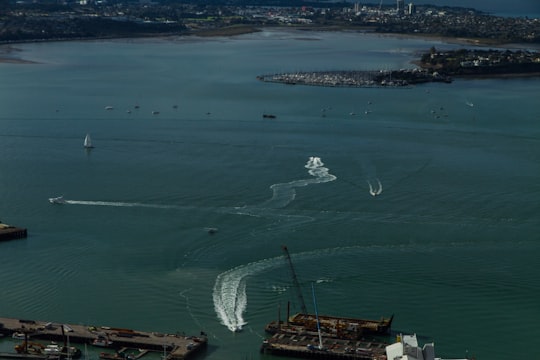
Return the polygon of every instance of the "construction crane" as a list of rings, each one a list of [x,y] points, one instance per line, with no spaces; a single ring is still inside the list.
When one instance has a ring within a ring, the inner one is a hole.
[[[298,282],[296,274],[291,258],[289,254],[288,249],[285,245],[282,245],[282,250],[283,250],[290,269],[293,281],[293,284],[297,293],[297,297],[301,307],[302,314],[308,314],[307,310],[302,294],[300,286]]]

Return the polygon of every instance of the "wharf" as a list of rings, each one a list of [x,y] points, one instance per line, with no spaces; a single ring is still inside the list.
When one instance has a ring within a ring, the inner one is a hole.
[[[381,342],[362,340],[323,339],[323,348],[319,350],[319,339],[317,335],[297,335],[281,334],[277,333],[271,338],[264,341],[261,347],[261,353],[290,357],[305,358],[312,358],[330,360],[381,360],[386,359],[386,348],[387,344]]]
[[[0,241],[5,241],[15,239],[27,238],[27,229],[23,228],[20,228],[16,227],[6,224],[0,222]]]
[[[104,337],[110,340],[115,348],[132,348],[144,350],[161,352],[166,351],[168,360],[182,360],[187,359],[206,348],[207,344],[207,337],[203,335],[197,336],[188,336],[139,331],[123,328],[116,328],[105,326],[100,327],[57,323],[42,321],[7,318],[0,317],[0,334],[11,336],[15,333],[24,333],[28,339],[32,339],[56,341],[63,341],[68,336],[71,343],[90,344],[99,337]]]

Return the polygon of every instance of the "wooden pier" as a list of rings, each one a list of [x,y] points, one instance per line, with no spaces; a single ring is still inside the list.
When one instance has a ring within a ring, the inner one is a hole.
[[[187,336],[175,334],[167,334],[155,332],[136,331],[131,329],[102,326],[89,326],[57,323],[53,322],[21,319],[5,318],[0,318],[0,334],[11,336],[15,333],[23,333],[29,341],[33,339],[38,340],[63,341],[69,336],[70,343],[92,344],[95,339],[105,337],[111,341],[111,347],[116,349],[125,348],[130,348],[167,353],[167,360],[183,360],[189,358],[205,349],[207,345],[207,337],[202,333],[198,336]]]
[[[16,227],[6,224],[0,222],[0,241],[5,241],[15,239],[27,238],[27,230],[24,228],[20,228]]]

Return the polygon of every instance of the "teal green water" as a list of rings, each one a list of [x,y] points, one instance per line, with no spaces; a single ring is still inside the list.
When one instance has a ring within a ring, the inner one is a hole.
[[[374,319],[395,314],[394,331],[418,334],[421,342],[434,340],[439,357],[462,357],[468,353],[480,359],[538,358],[540,354],[532,345],[539,336],[540,271],[537,264],[540,253],[540,133],[539,78],[457,80],[451,84],[430,84],[407,89],[352,89],[290,86],[257,82],[256,75],[285,71],[396,68],[410,67],[417,53],[431,47],[452,48],[456,45],[355,33],[286,32],[274,30],[232,38],[197,39],[193,38],[21,44],[19,56],[36,64],[0,64],[0,220],[28,228],[28,239],[0,243],[0,316],[166,332],[209,333],[210,346],[206,359],[267,358],[258,354],[266,323],[277,318],[277,309],[296,297],[280,245],[288,245],[310,310],[310,283],[315,283],[319,313]],[[81,147],[86,133],[91,133],[95,147],[89,153]],[[48,198],[63,194],[68,204],[50,205]],[[382,193],[374,198],[369,191],[381,182]],[[262,119],[262,113],[274,113],[277,119]],[[216,234],[208,235],[208,227],[219,228]],[[241,325],[240,334],[229,330]]]

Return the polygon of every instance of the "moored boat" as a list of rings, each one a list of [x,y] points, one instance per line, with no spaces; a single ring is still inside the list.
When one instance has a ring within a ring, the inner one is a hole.
[[[106,337],[102,335],[100,335],[95,339],[93,340],[92,345],[100,347],[111,347],[113,344],[113,342]]]

